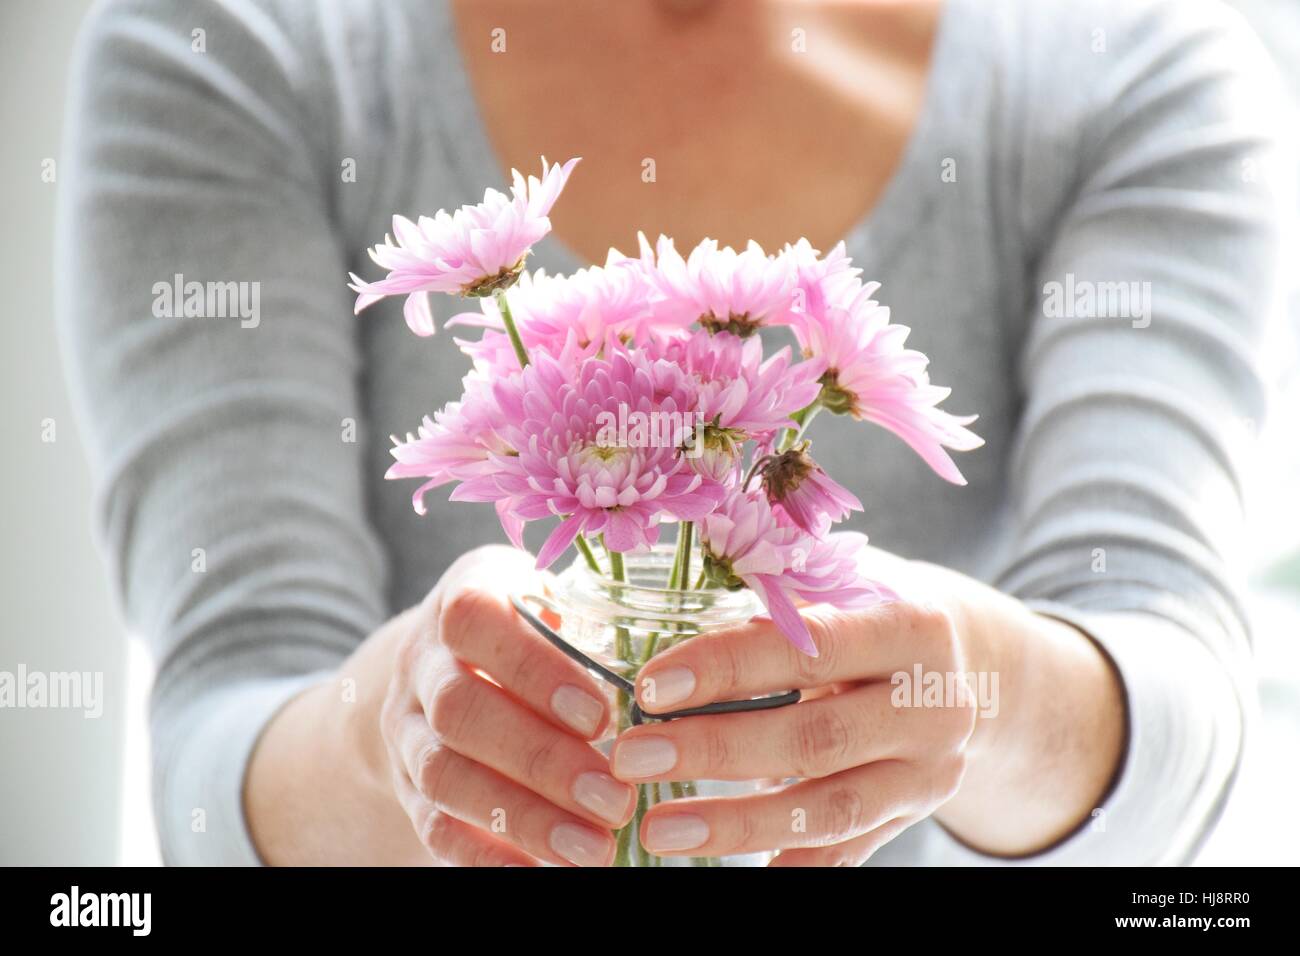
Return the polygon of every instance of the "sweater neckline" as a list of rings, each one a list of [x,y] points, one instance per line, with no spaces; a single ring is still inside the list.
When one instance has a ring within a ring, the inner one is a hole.
[[[859,265],[874,266],[898,246],[908,231],[921,221],[924,206],[941,171],[936,161],[935,141],[942,128],[941,116],[953,79],[954,45],[960,32],[960,0],[945,0],[938,16],[921,108],[897,164],[873,206],[841,237]],[[440,50],[432,65],[440,101],[460,104],[464,111],[458,122],[448,125],[447,155],[467,197],[482,194],[485,170],[492,172],[491,182],[509,182],[509,176],[491,142],[458,40],[452,0],[438,0],[430,6]],[[553,264],[556,272],[569,274],[588,263],[551,233],[539,245],[540,259]]]

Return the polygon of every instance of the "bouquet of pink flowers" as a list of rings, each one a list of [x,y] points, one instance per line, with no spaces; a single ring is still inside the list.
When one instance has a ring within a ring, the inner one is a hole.
[[[389,478],[423,478],[412,499],[418,513],[429,490],[452,483],[451,500],[492,503],[509,539],[521,548],[524,525],[537,519],[559,519],[538,553],[538,567],[549,567],[572,545],[602,574],[593,546],[604,548],[609,575],[622,580],[623,556],[653,547],[665,521],[679,526],[669,588],[751,588],[789,639],[806,654],[818,653],[796,602],[860,608],[895,597],[886,586],[863,575],[859,561],[866,537],[830,529],[862,504],[813,459],[807,429],[821,410],[881,425],[899,436],[947,481],[964,482],[947,451],[977,448],[982,441],[966,428],[976,416],[956,417],[935,407],[950,390],[929,384],[926,355],[903,347],[908,331],[872,298],[879,285],[862,283],[840,243],[824,258],[804,239],[771,256],[752,242],[741,252],[705,239],[684,258],[662,235],[653,247],[642,235],[636,259],[610,249],[606,263],[563,276],[524,272],[530,248],[550,231],[549,213],[578,160],[543,168],[541,179],[515,174],[510,196],[489,188],[482,203],[414,221],[395,215],[392,235],[370,255],[389,275],[371,283],[352,275],[357,312],[386,295],[406,295],[404,318],[418,336],[435,334],[430,291],[477,298],[480,310],[453,315],[446,325],[482,328],[478,340],[456,340],[472,362],[461,398],[422,421],[417,434],[395,442]],[[797,360],[789,345],[766,357],[758,331],[771,326],[789,328],[801,352]],[[689,563],[696,537],[703,566],[694,577]]]

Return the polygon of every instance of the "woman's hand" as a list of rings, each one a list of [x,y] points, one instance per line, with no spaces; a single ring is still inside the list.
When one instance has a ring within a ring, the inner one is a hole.
[[[633,728],[620,737],[612,754],[615,775],[627,781],[711,779],[802,778],[790,786],[737,798],[704,798],[660,804],[648,812],[640,833],[643,844],[655,854],[698,856],[784,850],[776,862],[786,865],[855,865],[911,824],[955,795],[966,768],[966,746],[975,723],[975,702],[963,700],[947,707],[902,709],[891,703],[890,675],[920,663],[928,672],[964,673],[963,651],[949,616],[940,610],[896,604],[861,614],[808,614],[809,625],[821,655],[814,659],[799,653],[773,625],[761,621],[728,632],[697,637],[661,655],[644,670],[637,693],[647,711],[670,710],[797,687],[815,690],[797,705],[768,711],[689,718]]]
[[[540,587],[531,556],[507,547],[484,547],[468,553],[450,567],[422,605],[394,619],[369,638],[341,669],[341,679],[355,681],[355,702],[341,704],[333,681],[301,695],[273,720],[253,758],[246,791],[250,822],[259,850],[271,862],[412,863],[422,858],[447,865],[609,865],[616,851],[612,830],[630,820],[635,806],[635,789],[612,778],[606,758],[588,743],[609,724],[608,700],[596,680],[535,633],[508,604],[509,592]]]
[[[926,604],[906,601],[852,613],[817,608],[805,613],[821,656],[804,657],[766,620],[694,638],[658,656],[642,672],[637,695],[647,712],[666,711],[800,687],[806,699],[787,708],[730,715],[709,715],[635,727],[620,736],[611,755],[615,777],[635,783],[657,780],[799,778],[796,782],[753,795],[668,802],[649,809],[639,836],[649,851],[663,856],[698,856],[781,850],[773,865],[858,865],[909,825],[934,813],[960,836],[992,853],[1030,853],[1085,819],[1109,780],[1121,749],[1123,714],[1117,679],[1090,640],[1068,626],[1035,615],[1017,602],[956,573],[874,552],[874,560],[890,566],[878,573],[903,593],[926,594]],[[942,681],[937,699],[916,686],[917,669]]]

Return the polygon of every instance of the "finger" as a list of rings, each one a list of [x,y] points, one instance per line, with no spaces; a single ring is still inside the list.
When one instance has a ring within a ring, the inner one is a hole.
[[[610,754],[613,776],[626,781],[721,779],[746,780],[773,777],[821,778],[875,760],[898,758],[959,747],[972,722],[968,708],[895,708],[891,699],[893,690],[890,684],[873,683],[842,693],[771,710],[734,714],[713,714],[633,727],[618,737]]]
[[[797,847],[818,847],[838,844],[870,832],[901,814],[918,811],[930,796],[912,786],[914,775],[906,764],[898,761],[885,761],[855,768],[824,780],[805,781],[793,785],[738,797],[673,800],[649,809],[641,826],[640,839],[648,851],[660,856],[723,856]]]
[[[532,856],[550,863],[583,866],[607,866],[612,862],[616,847],[609,829],[598,828],[544,800],[530,790],[441,745],[429,729],[421,712],[412,712],[397,730],[397,745],[409,778],[421,795],[437,809],[490,834],[513,843]]]
[[[869,832],[852,840],[826,847],[783,850],[769,863],[769,867],[828,867],[861,866],[880,848],[917,821],[918,817],[905,817],[892,820]]]
[[[738,627],[697,636],[653,657],[638,677],[637,696],[643,708],[649,712],[662,712],[727,700],[742,699],[793,688],[810,688],[836,682],[883,678],[921,663],[937,669],[951,669],[951,661],[960,656],[951,623],[944,611],[920,605],[895,602],[865,610],[840,611],[819,605],[803,613],[820,654],[814,659],[797,650],[772,622],[762,618]]]
[[[443,660],[420,669],[416,687],[426,721],[441,743],[457,753],[494,770],[562,808],[603,826],[618,826],[630,819],[635,807],[635,789],[609,776],[607,759],[587,743],[559,729],[503,691],[450,658],[444,651],[430,652]]]
[[[403,808],[411,820],[417,836],[437,863],[446,866],[532,866],[538,862],[518,849],[441,811],[430,801],[419,793],[404,773],[397,769],[394,773],[394,789]]]
[[[608,695],[589,673],[545,640],[514,609],[498,584],[491,589],[474,585],[462,586],[440,603],[438,611],[438,641],[465,665],[483,673],[537,713],[586,739],[595,739],[605,730],[609,720]]]

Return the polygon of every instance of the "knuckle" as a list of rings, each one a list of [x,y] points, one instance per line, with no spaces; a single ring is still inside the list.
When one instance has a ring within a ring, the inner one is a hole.
[[[742,809],[731,816],[731,845],[723,855],[751,852],[758,848],[758,840],[760,828],[757,818],[752,811]]]
[[[483,632],[499,608],[497,600],[493,595],[479,588],[463,587],[447,595],[442,602],[438,620],[439,637],[443,645],[457,655],[465,651],[478,634]]]
[[[464,863],[466,866],[475,868],[498,867],[502,865],[504,854],[498,846],[485,842],[476,842]]]
[[[517,651],[509,674],[502,679],[505,687],[517,691],[521,691],[533,685],[547,673],[547,666],[551,661],[554,648],[547,644],[528,645]]]
[[[422,650],[422,643],[419,639],[420,633],[419,629],[414,629],[401,641],[396,658],[396,673],[407,674],[413,672]]]
[[[709,772],[718,773],[724,773],[734,764],[736,756],[734,743],[726,733],[720,729],[709,727],[704,734],[706,764]]]
[[[821,682],[820,675],[833,670],[831,657],[837,653],[837,646],[833,636],[836,626],[833,619],[825,614],[812,614],[804,617],[812,641],[818,651],[818,657],[814,658],[796,650],[792,655],[795,662],[796,674],[802,686],[807,686]]]
[[[835,706],[809,708],[810,713],[797,721],[792,744],[792,762],[798,776],[805,777],[821,777],[833,772],[845,758],[852,745],[852,730],[848,722]]]
[[[960,753],[952,755],[941,762],[933,777],[934,799],[936,803],[944,803],[951,799],[957,794],[965,774],[967,761],[965,755]]]
[[[927,648],[935,663],[955,668],[961,664],[962,655],[957,633],[952,618],[946,610],[934,605],[912,606],[910,613],[913,634],[918,643]]]
[[[861,793],[853,787],[845,786],[837,786],[828,794],[826,807],[829,835],[836,842],[850,838],[866,828],[866,812]]]
[[[379,718],[380,733],[383,739],[390,742],[395,739],[395,733],[400,711],[400,697],[390,689],[382,702]]]
[[[440,859],[445,858],[451,836],[452,828],[451,818],[443,812],[432,808],[420,823],[417,830],[420,841],[431,854]]]
[[[416,776],[415,783],[419,791],[430,800],[436,800],[443,789],[442,785],[446,777],[454,755],[439,743],[435,742],[423,748],[416,758]]]
[[[521,763],[521,768],[526,782],[541,781],[549,778],[553,772],[559,755],[554,735],[548,734],[542,738],[527,745]]]
[[[695,669],[697,674],[708,675],[708,679],[723,693],[738,686],[745,671],[742,652],[735,641],[729,639],[723,634],[705,644],[708,649],[706,666]]]
[[[466,731],[474,722],[477,695],[476,679],[467,674],[453,673],[441,680],[433,690],[430,697],[428,718],[431,728],[440,739],[462,739]]]
[[[950,726],[948,730],[948,737],[954,749],[961,749],[973,734],[979,715],[979,708],[975,693],[968,685],[963,684],[964,690],[955,706],[949,709],[951,713]]]

